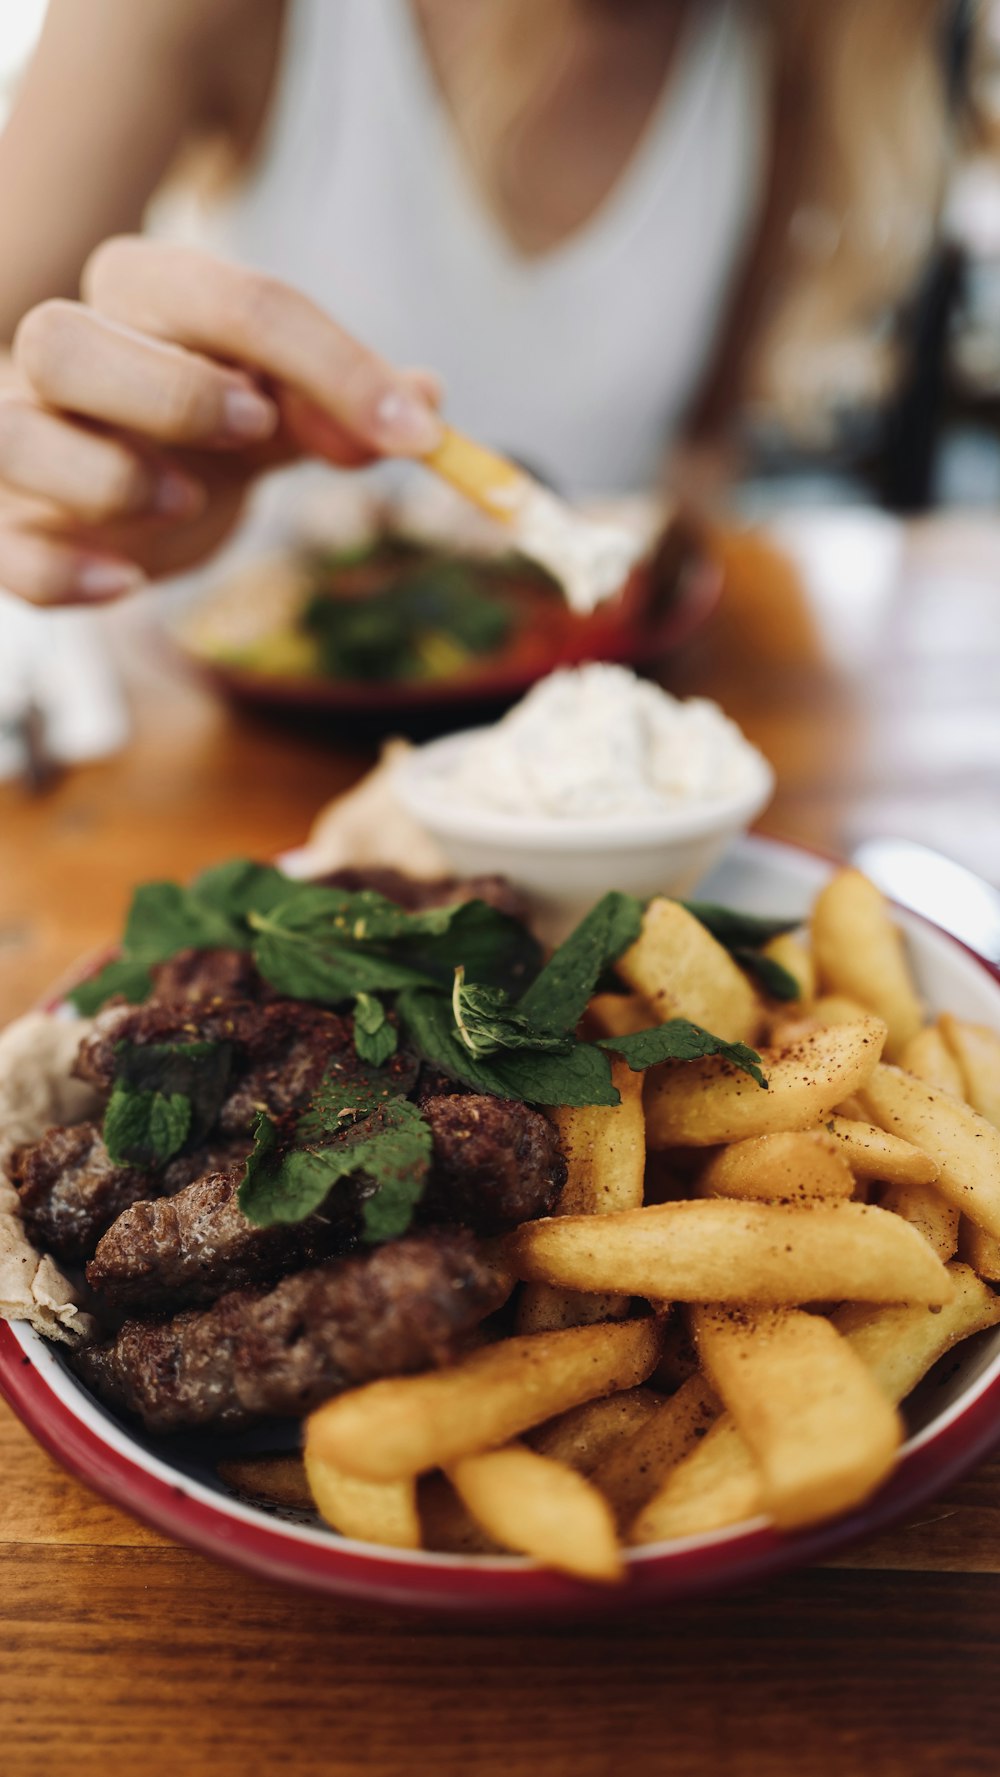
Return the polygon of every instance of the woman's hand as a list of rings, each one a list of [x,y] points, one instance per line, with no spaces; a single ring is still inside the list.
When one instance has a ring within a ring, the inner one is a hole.
[[[215,549],[236,521],[247,488],[258,473],[301,456],[319,457],[343,467],[362,466],[384,455],[425,455],[437,443],[442,429],[433,409],[441,395],[427,374],[397,371],[349,336],[308,298],[279,282],[196,251],[136,238],[118,238],[101,245],[84,270],[83,302],[44,302],[23,318],[14,342],[15,381],[0,405],[0,586],[40,605],[107,600],[132,589],[146,578],[187,568]]]

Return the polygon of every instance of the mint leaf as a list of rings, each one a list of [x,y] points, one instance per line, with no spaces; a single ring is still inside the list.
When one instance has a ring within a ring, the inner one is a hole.
[[[337,1005],[362,993],[392,992],[408,986],[429,984],[430,978],[425,972],[382,954],[366,950],[352,940],[349,931],[306,903],[290,903],[267,915],[249,916],[256,935],[252,953],[259,972],[278,992],[293,998]]]
[[[460,967],[455,970],[452,998],[452,1010],[456,1032],[460,1041],[475,1059],[501,1050],[559,1050],[565,1052],[572,1046],[572,1037],[536,1026],[514,1005],[503,989],[466,983],[464,969]]]
[[[181,1150],[187,1140],[191,1123],[191,1102],[181,1093],[164,1094],[158,1091],[137,1091],[118,1081],[113,1089],[104,1118],[103,1137],[110,1159],[116,1164],[151,1166],[165,1163]]]
[[[246,937],[240,925],[225,910],[208,902],[201,902],[193,891],[169,881],[158,881],[141,885],[135,892],[127,920],[123,941],[124,953],[149,965],[164,961],[184,948],[246,947]]]
[[[145,964],[126,957],[119,957],[109,962],[98,972],[72,989],[67,997],[81,1015],[92,1016],[111,997],[119,995],[132,1004],[141,1004],[152,990],[152,979],[149,969]]]
[[[547,962],[519,1002],[518,1010],[536,1024],[563,1031],[575,1029],[607,965],[617,959],[640,935],[644,903],[635,897],[612,891],[602,897]]]
[[[762,989],[771,997],[785,1002],[798,1000],[801,996],[800,985],[793,974],[776,961],[760,952],[739,946],[730,951],[734,960],[757,980]]]
[[[803,922],[801,916],[777,918],[746,913],[713,903],[690,900],[679,903],[702,923],[725,948],[731,949],[735,946],[757,949],[774,937],[798,928]]]
[[[569,1034],[560,1040],[558,1053],[532,1049],[522,1053],[498,1052],[478,1057],[471,1054],[456,1033],[451,1005],[437,992],[412,990],[400,995],[396,1008],[412,1043],[422,1058],[477,1091],[532,1104],[556,1105],[617,1104],[620,1096],[612,1082],[609,1058],[596,1046],[579,1042]]]
[[[266,913],[310,886],[298,884],[271,865],[261,865],[246,859],[235,859],[202,872],[196,877],[186,894],[201,909],[215,911],[238,932],[240,947],[247,947],[247,934],[242,925],[251,911]]]
[[[430,1128],[415,1105],[402,1098],[391,1098],[346,1127],[327,1127],[315,1110],[299,1123],[290,1146],[283,1149],[276,1127],[263,1115],[257,1119],[254,1145],[239,1192],[240,1206],[248,1220],[257,1226],[298,1222],[319,1210],[334,1186],[342,1179],[362,1175],[375,1187],[365,1199],[362,1210],[366,1240],[388,1239],[405,1231],[424,1190],[431,1157],[432,1140]]]
[[[115,1084],[113,1093],[121,1092],[139,1097],[152,1095],[167,1100],[182,1099],[187,1107],[187,1125],[182,1143],[196,1144],[207,1137],[215,1123],[229,1084],[233,1051],[231,1043],[203,1041],[138,1045],[122,1042],[115,1047]],[[172,1128],[179,1122],[179,1113],[175,1110]],[[105,1127],[104,1143],[110,1147]]]
[[[368,993],[362,993],[356,996],[353,1024],[353,1038],[355,1051],[359,1057],[375,1066],[381,1066],[396,1050],[398,1043],[398,1034],[396,1028],[388,1019],[384,1006],[375,996]]]
[[[598,1046],[621,1056],[633,1071],[640,1071],[667,1061],[685,1061],[716,1055],[749,1074],[761,1088],[767,1089],[767,1080],[762,1071],[760,1055],[746,1044],[729,1042],[716,1036],[699,1026],[683,1018],[673,1018],[656,1027],[623,1036],[600,1039]]]

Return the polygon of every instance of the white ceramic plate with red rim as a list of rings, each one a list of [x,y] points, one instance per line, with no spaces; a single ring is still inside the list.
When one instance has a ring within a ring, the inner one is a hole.
[[[252,1506],[229,1493],[195,1446],[173,1449],[112,1416],[77,1382],[60,1352],[24,1325],[0,1325],[0,1390],[27,1427],[64,1467],[105,1497],[181,1542],[259,1575],[360,1602],[459,1613],[578,1615],[636,1608],[733,1585],[811,1561],[882,1528],[942,1490],[1000,1439],[1000,1327],[971,1341],[942,1362],[921,1387],[910,1408],[909,1435],[893,1476],[861,1509],[804,1532],[782,1535],[759,1519],[715,1533],[630,1551],[626,1583],[614,1588],[586,1584],[516,1557],[478,1558],[390,1550],[341,1538],[319,1525]],[[809,852],[781,842],[752,837],[739,842],[701,888],[703,895],[760,914],[803,915],[832,866]],[[918,982],[929,1006],[1000,1028],[1000,974],[928,922],[900,912]]]

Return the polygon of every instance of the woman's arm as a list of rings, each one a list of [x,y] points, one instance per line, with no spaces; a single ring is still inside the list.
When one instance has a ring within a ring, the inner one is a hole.
[[[138,228],[147,202],[186,138],[209,124],[224,71],[249,52],[257,21],[268,24],[275,0],[51,0],[41,40],[0,141],[0,343],[8,343],[21,316],[40,300],[76,294],[83,265],[98,243],[110,235]]]

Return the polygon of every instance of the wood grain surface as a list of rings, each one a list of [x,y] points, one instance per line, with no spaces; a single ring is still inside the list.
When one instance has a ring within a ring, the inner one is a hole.
[[[462,1625],[358,1612],[254,1582],[174,1546],[93,1497],[44,1456],[9,1412],[0,1406],[0,1774],[29,1777],[52,1771],[257,1777],[257,1773],[580,1777],[731,1774],[735,1777],[955,1777],[1000,1771],[1000,1459],[994,1459],[906,1524],[830,1566],[731,1597],[602,1627]],[[663,674],[670,689],[716,695],[777,764],[780,788],[764,827],[836,852],[880,831],[922,838],[1000,881],[1000,525],[934,521],[898,537],[874,519],[796,539],[797,570],[753,535],[720,539],[728,585],[718,618]],[[368,750],[223,709],[162,659],[141,611],[110,616],[111,639],[124,661],[136,726],[132,745],[115,760],[69,774],[40,798],[0,785],[0,1021],[20,1011],[80,955],[116,934],[133,882],[157,874],[181,875],[237,851],[265,856],[301,841],[316,807],[360,774]]]

